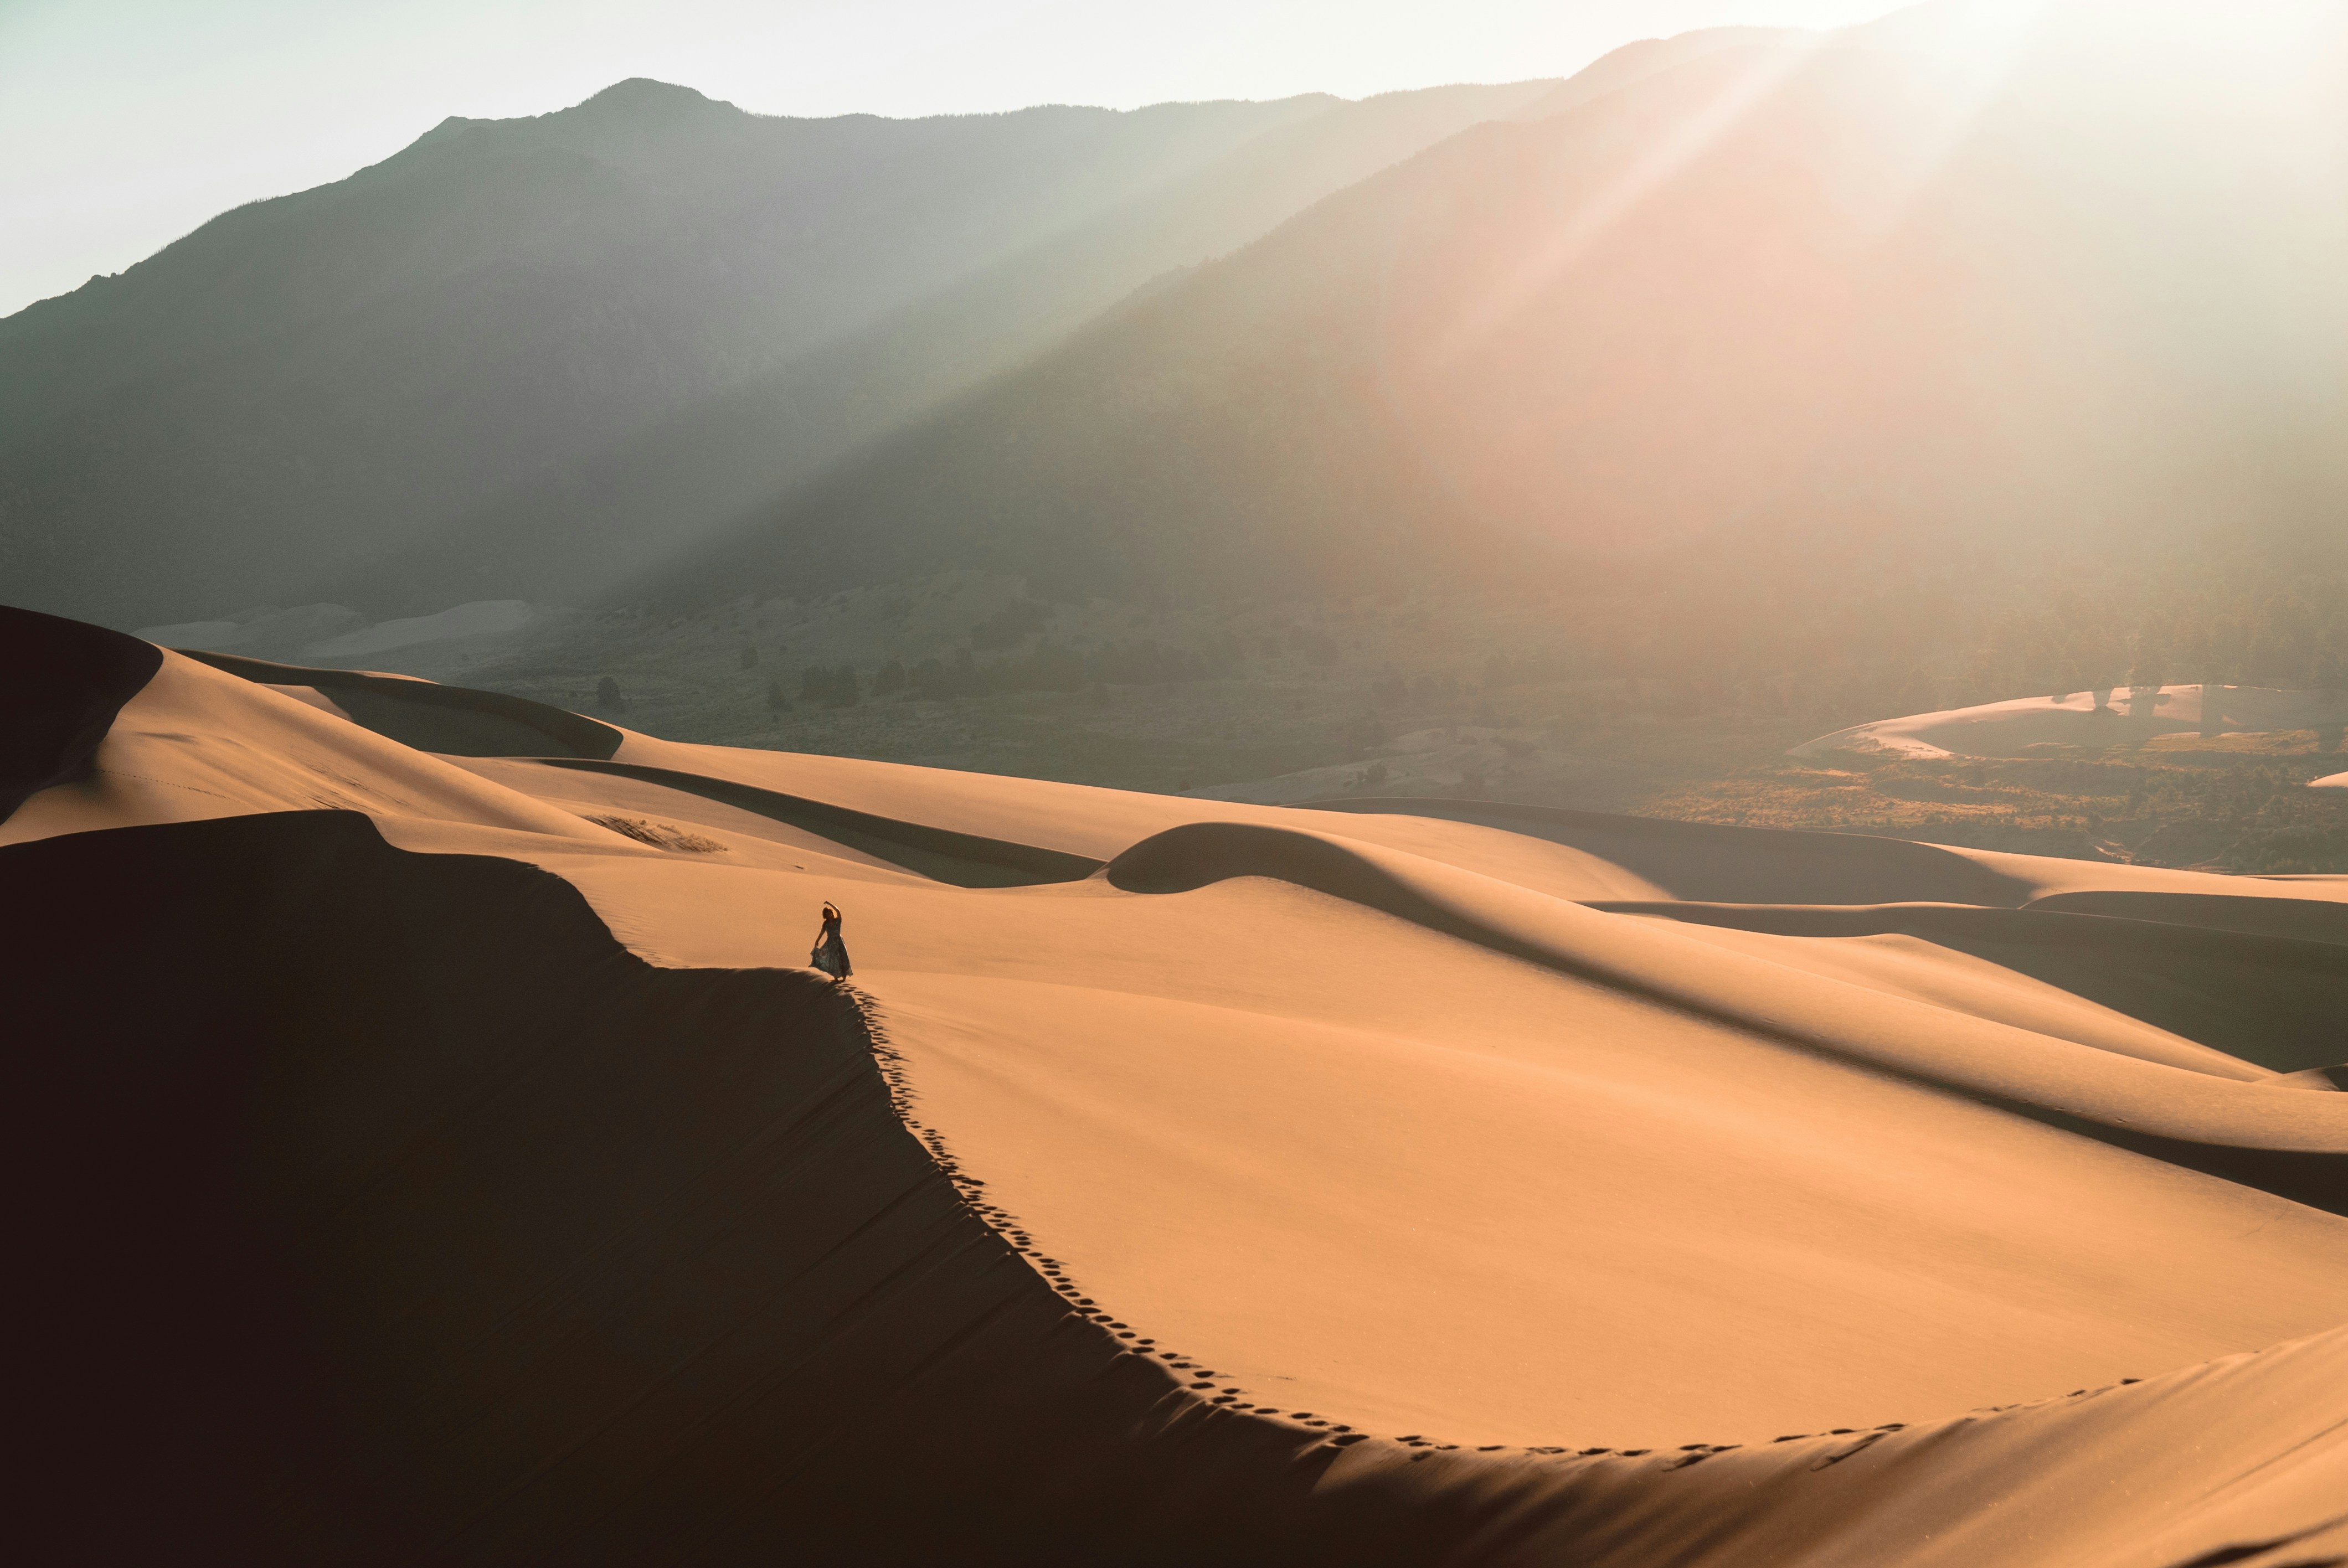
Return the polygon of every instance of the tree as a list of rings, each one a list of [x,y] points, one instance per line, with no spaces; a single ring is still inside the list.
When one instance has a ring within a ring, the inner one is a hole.
[[[766,702],[770,712],[777,714],[790,712],[792,705],[779,679],[769,681],[767,688]]]
[[[607,675],[600,680],[596,691],[596,704],[601,709],[616,712],[624,708],[624,704],[620,687],[615,679]]]
[[[758,663],[759,654],[755,645],[746,642],[741,650],[740,660],[740,669],[747,670],[754,668]]]
[[[876,698],[900,692],[905,688],[908,679],[906,669],[900,660],[891,657],[877,672],[871,690]]]

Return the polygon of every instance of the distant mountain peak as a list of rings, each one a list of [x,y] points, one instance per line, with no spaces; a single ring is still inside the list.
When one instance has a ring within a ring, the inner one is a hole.
[[[630,77],[606,87],[578,105],[574,112],[628,115],[633,118],[675,117],[716,111],[741,113],[736,105],[710,98],[694,88],[645,77]]]

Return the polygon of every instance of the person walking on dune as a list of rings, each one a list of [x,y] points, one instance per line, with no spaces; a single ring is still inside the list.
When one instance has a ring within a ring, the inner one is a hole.
[[[843,982],[851,975],[852,969],[841,934],[843,915],[836,906],[827,901],[823,906],[821,923],[817,942],[810,954],[812,966],[831,976],[836,984]]]

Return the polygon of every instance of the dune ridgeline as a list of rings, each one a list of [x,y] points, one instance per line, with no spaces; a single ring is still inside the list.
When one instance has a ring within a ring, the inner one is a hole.
[[[664,741],[539,705],[420,682],[179,653],[79,623],[8,610],[0,639],[15,679],[0,840],[20,1216],[22,1510],[62,1560],[1434,1563],[2139,1565],[2331,1562],[2348,1551],[2348,1114],[2340,1004],[2348,975],[2348,883],[2255,879],[1448,801],[1285,810]],[[838,988],[802,966],[822,901],[843,907],[856,975]]]

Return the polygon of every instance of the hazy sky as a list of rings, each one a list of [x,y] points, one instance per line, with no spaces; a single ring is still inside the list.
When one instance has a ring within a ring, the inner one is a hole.
[[[758,112],[819,116],[861,110],[894,116],[1005,109],[1054,101],[1127,108],[1167,100],[1278,97],[1317,89],[1353,97],[1403,87],[1566,75],[1620,43],[1729,22],[1836,26],[1896,9],[1895,0],[0,0],[0,315],[133,263],[228,207],[331,181],[389,155],[448,115],[495,118],[546,113],[633,75],[679,82]]]

